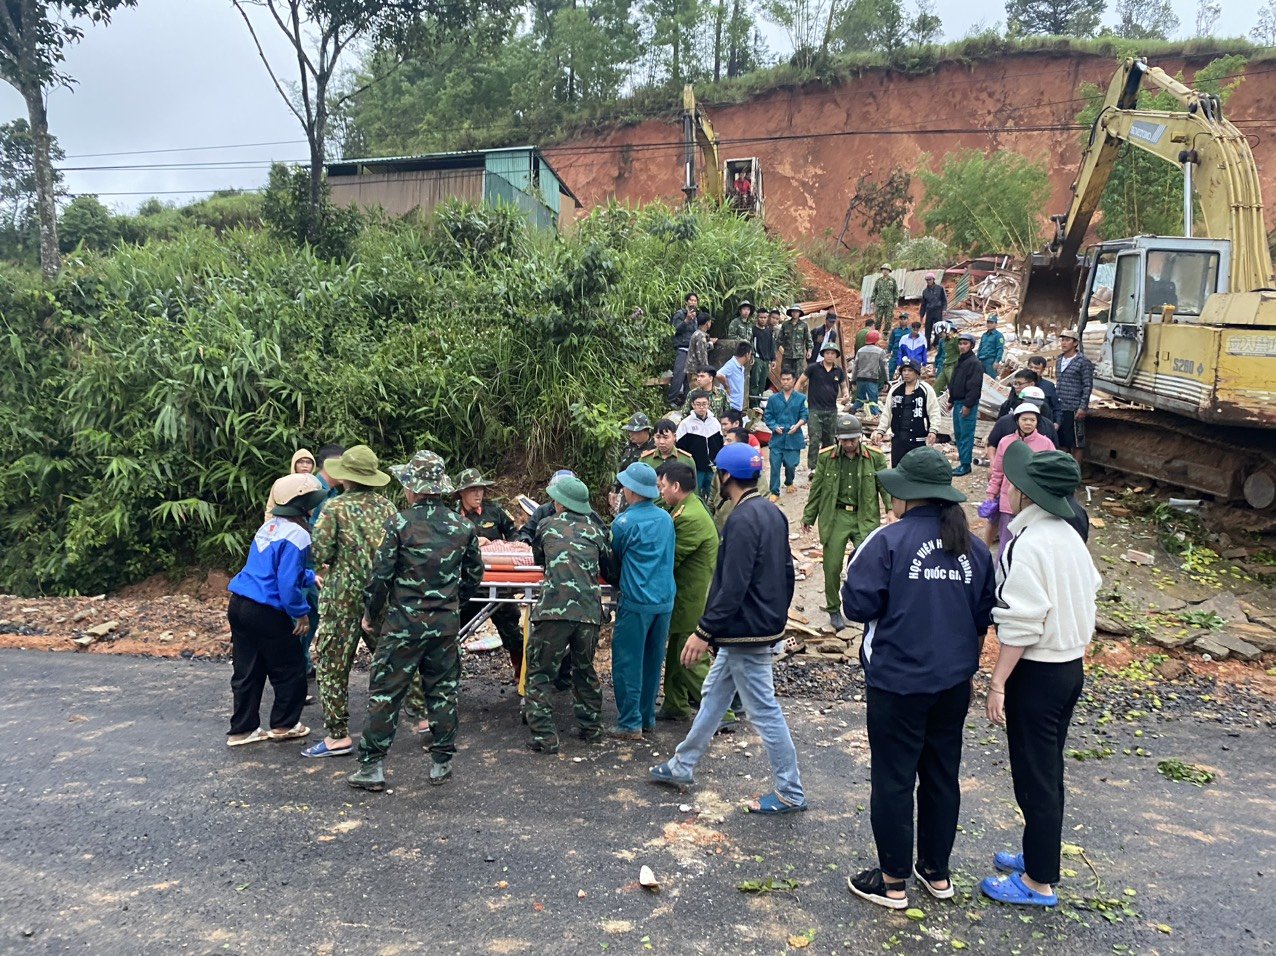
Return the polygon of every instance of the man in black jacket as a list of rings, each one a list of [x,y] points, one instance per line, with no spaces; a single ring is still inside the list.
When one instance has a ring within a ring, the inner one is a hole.
[[[674,326],[673,345],[675,356],[667,397],[671,408],[677,408],[682,402],[687,390],[687,378],[688,352],[692,336],[698,327],[697,308],[694,296],[689,296],[687,308],[674,313],[673,320]]]
[[[978,420],[978,406],[982,392],[984,369],[974,352],[975,336],[970,333],[962,333],[958,340],[959,357],[947,389],[948,403],[952,412],[953,432],[959,455],[959,466],[953,472],[954,476],[962,476],[971,472],[976,424]]]
[[[714,459],[723,493],[736,504],[724,527],[706,610],[682,651],[682,665],[692,667],[713,647],[717,654],[703,685],[700,709],[687,736],[669,761],[650,769],[651,780],[683,788],[694,784],[694,769],[707,750],[737,691],[752,726],[762,739],[775,781],[775,790],[752,802],[750,811],[771,814],[801,811],[807,806],[798,770],[796,753],[786,720],[774,694],[771,646],[783,639],[795,578],[785,515],[756,490],[763,459],[759,451],[746,444],[726,445]]]

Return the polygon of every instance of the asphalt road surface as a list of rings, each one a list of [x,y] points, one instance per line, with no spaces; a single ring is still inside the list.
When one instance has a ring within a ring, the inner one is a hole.
[[[1004,953],[1271,953],[1276,919],[1270,900],[1276,868],[1276,744],[1269,730],[1190,719],[1140,721],[1115,727],[1112,738],[1149,754],[1070,763],[1066,869],[1058,912],[1022,911],[989,904],[973,892],[996,850],[1016,846],[1016,815],[1001,735],[972,711],[966,749],[962,827],[954,853],[958,899],[939,903],[910,887],[915,920],[851,898],[844,881],[871,859],[863,704],[786,701],[812,809],[807,813],[767,819],[742,813],[743,801],[769,788],[765,758],[751,733],[719,738],[699,772],[700,787],[686,796],[646,783],[646,768],[680,739],[678,726],[664,724],[648,744],[591,746],[571,739],[557,758],[527,752],[510,690],[489,679],[466,684],[456,777],[441,789],[426,786],[424,758],[411,734],[402,732],[387,764],[391,789],[379,795],[352,791],[343,782],[352,760],[303,761],[297,742],[226,749],[224,743],[230,664],[15,652],[0,652],[0,821],[0,953],[412,954],[417,953],[941,953],[962,950]],[[1204,788],[1168,781],[1155,768],[1166,756],[1210,767],[1219,778]],[[745,893],[739,883],[797,880],[792,892]],[[352,710],[358,727],[367,675],[355,674]],[[636,884],[644,862],[663,884],[654,895]],[[560,728],[570,722],[569,700],[559,696]]]

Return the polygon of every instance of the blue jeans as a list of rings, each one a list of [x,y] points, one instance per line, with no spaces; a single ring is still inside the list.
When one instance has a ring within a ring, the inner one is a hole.
[[[802,805],[805,801],[797,763],[797,755],[785,717],[775,697],[773,681],[773,657],[768,647],[748,650],[724,648],[719,649],[701,690],[701,705],[685,740],[678,745],[670,762],[678,773],[691,774],[707,750],[734,696],[738,692],[750,723],[763,741],[774,777],[776,793],[790,804]]]
[[[702,501],[708,504],[711,500],[713,488],[714,471],[697,471],[697,492]]]
[[[770,462],[770,493],[777,496],[780,491],[781,468],[783,468],[785,486],[792,486],[794,482],[797,468],[801,460],[801,449],[779,449],[773,445],[769,450]]]
[[[961,405],[955,405],[952,414],[954,437],[959,455],[960,465],[965,468],[970,469],[972,462],[976,424],[978,420],[978,408],[971,408],[968,415],[961,414],[967,409]]]
[[[877,381],[865,379],[857,379],[856,383],[855,398],[856,402],[864,402],[875,404],[879,401],[879,384]]]
[[[612,643],[612,674],[618,713],[618,727],[629,732],[655,726],[656,698],[659,691],[669,629],[670,612],[655,614],[626,610],[622,603],[616,614]]]

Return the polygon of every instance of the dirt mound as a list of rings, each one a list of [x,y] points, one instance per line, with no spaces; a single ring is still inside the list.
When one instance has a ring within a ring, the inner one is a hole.
[[[1082,148],[1082,134],[1071,127],[1082,104],[1078,88],[1089,81],[1105,89],[1115,66],[1110,58],[1098,55],[1025,53],[976,64],[947,63],[927,75],[906,75],[878,69],[833,86],[815,85],[773,90],[748,103],[708,107],[720,140],[722,159],[757,156],[763,167],[767,225],[790,243],[840,232],[858,178],[865,173],[880,181],[896,166],[912,172],[926,153],[933,170],[947,153],[968,149],[984,151],[1011,150],[1047,162],[1053,194],[1041,217],[1067,210]],[[665,118],[596,133],[544,152],[587,209],[614,197],[623,202],[681,201],[683,165],[681,122]],[[1256,68],[1227,104],[1232,120],[1264,119],[1276,111],[1276,73]],[[1276,190],[1276,140],[1260,136],[1253,143],[1263,189],[1270,198]],[[1172,75],[1182,69],[1189,80],[1211,57],[1168,57],[1154,62]],[[848,242],[863,242],[860,221],[852,216]],[[1276,203],[1268,202],[1267,228],[1276,223]],[[914,215],[906,223],[916,235],[923,231]],[[913,199],[921,198],[921,187],[914,176]]]
[[[120,590],[112,597],[128,601],[143,601],[169,596],[184,595],[202,601],[213,601],[223,599],[231,577],[223,571],[192,570],[177,580],[166,574],[157,574]]]
[[[839,314],[843,316],[859,316],[862,302],[859,292],[851,289],[838,277],[816,265],[804,256],[799,255],[797,259],[797,267],[804,281],[806,290],[813,294],[814,298],[823,300],[827,299],[836,302]]]

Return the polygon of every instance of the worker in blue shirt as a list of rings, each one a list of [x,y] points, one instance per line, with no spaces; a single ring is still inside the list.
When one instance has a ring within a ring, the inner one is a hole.
[[[726,387],[730,407],[742,412],[746,405],[748,376],[747,367],[751,362],[753,347],[749,342],[739,342],[736,347],[734,357],[718,370],[716,379]]]
[[[1006,345],[1004,336],[997,328],[998,318],[994,313],[986,316],[986,330],[980,338],[977,355],[983,367],[985,374],[995,379],[998,377],[998,370],[1005,356]]]

